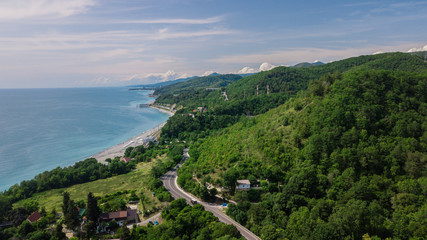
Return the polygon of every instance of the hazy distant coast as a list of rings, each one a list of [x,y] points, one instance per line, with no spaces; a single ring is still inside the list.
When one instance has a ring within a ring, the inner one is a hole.
[[[144,140],[150,137],[155,137],[159,136],[162,128],[166,123],[166,121],[150,129],[145,131],[140,134],[129,139],[121,143],[115,145],[107,149],[92,156],[92,157],[96,158],[99,162],[105,163],[105,160],[109,158],[113,159],[116,157],[123,156],[126,148],[131,147],[135,147],[143,144]],[[167,114],[170,116],[174,116],[174,113],[164,108],[157,106],[150,105],[150,107]]]

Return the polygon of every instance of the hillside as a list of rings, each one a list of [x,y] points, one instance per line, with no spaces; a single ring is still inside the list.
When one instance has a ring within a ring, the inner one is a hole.
[[[325,63],[318,61],[312,63],[306,62],[299,63],[291,67],[296,68],[306,68],[316,66],[322,65]]]
[[[408,55],[394,54],[387,56],[366,56],[326,65],[330,69],[346,68],[351,63],[365,62],[350,71],[328,75],[310,83],[309,88],[283,105],[257,117],[243,118],[236,124],[197,142],[191,148],[191,160],[180,171],[180,184],[198,195],[206,190],[191,181],[193,173],[206,182],[232,190],[236,179],[261,180],[261,189],[243,193],[236,193],[235,197],[240,203],[229,207],[228,214],[263,238],[268,239],[342,239],[346,238],[361,239],[362,235],[407,239],[411,237],[422,237],[427,235],[425,212],[427,208],[426,194],[427,128],[427,78],[425,63]],[[292,69],[279,68],[256,77],[277,73],[292,73]],[[409,71],[375,70],[384,68]],[[236,89],[238,82],[229,86]],[[248,200],[260,203],[251,205]]]
[[[307,89],[309,82],[336,73],[341,73],[354,69],[395,70],[409,72],[422,72],[427,70],[427,63],[418,57],[403,53],[388,53],[356,57],[308,68],[298,68],[280,67],[236,80],[224,88],[228,98],[226,102],[222,91],[208,91],[202,87],[197,90],[185,92],[186,87],[181,88],[177,85],[173,85],[175,92],[182,91],[183,93],[174,95],[170,94],[161,96],[155,102],[159,104],[175,104],[180,107],[185,107],[169,120],[163,129],[162,135],[165,140],[177,138],[191,140],[205,137],[207,133],[236,123],[242,115],[251,116],[261,114],[286,102],[290,97],[294,97],[300,91]],[[210,110],[202,114],[196,114],[195,118],[190,118],[188,114],[198,107],[204,107]],[[266,89],[269,85],[269,95]]]
[[[269,92],[289,95],[293,95],[299,91],[307,88],[309,82],[323,76],[336,72],[344,72],[356,68],[360,68],[382,70],[391,70],[413,72],[426,71],[426,63],[419,57],[404,53],[387,53],[383,54],[362,56],[350,58],[322,65],[298,68],[288,67],[278,67],[268,71],[259,73],[239,80],[228,86],[227,91],[231,101],[241,99],[245,97],[256,96],[257,85],[260,95],[265,95],[267,91],[267,84],[269,87]]]
[[[162,82],[154,83],[152,84],[136,85],[129,86],[131,90],[146,89],[155,89],[163,87],[181,82],[187,81],[193,78],[197,78],[197,76],[191,76],[193,77],[183,78],[182,78],[174,80]]]
[[[219,88],[224,87],[233,82],[241,78],[239,75],[226,74],[224,75],[216,75],[201,77],[193,78],[189,80],[182,82],[177,83],[166,86],[159,89],[154,92],[155,95],[169,95],[167,94],[173,95],[183,93],[192,90],[210,88]]]
[[[426,64],[420,56],[403,53],[384,53],[386,54],[369,55],[350,58],[326,64],[311,64],[311,67],[279,67],[242,78],[235,75],[227,75],[211,76],[193,79],[161,88],[155,91],[154,95],[161,95],[155,102],[159,104],[174,104],[194,107],[196,102],[210,108],[215,108],[222,112],[228,112],[232,109],[237,110],[236,114],[249,113],[253,115],[265,112],[257,110],[257,108],[264,108],[263,105],[266,100],[271,107],[276,107],[298,92],[307,89],[309,82],[317,79],[320,77],[337,72],[341,73],[353,69],[360,68],[382,70],[391,70],[411,72],[420,72],[426,70]],[[225,101],[221,91],[207,91],[206,88],[219,88],[225,87],[229,101]],[[266,98],[267,92],[267,88],[270,96],[275,96],[276,100],[271,100],[271,97]]]
[[[125,192],[134,191],[146,197],[146,202],[145,207],[148,209],[165,207],[166,203],[161,202],[151,194],[152,192],[148,187],[150,180],[150,171],[155,162],[143,163],[145,162],[137,164],[137,169],[131,172],[124,174],[81,184],[77,184],[70,187],[50,190],[38,193],[31,197],[15,203],[13,208],[22,207],[27,203],[33,201],[37,201],[40,207],[44,207],[48,211],[55,209],[59,211],[61,208],[63,198],[61,193],[66,192],[70,193],[70,197],[76,201],[81,201],[86,200],[88,193],[91,192],[97,196],[104,196],[108,194],[116,197],[118,199],[113,199],[112,203],[108,203],[111,205],[117,204],[123,199],[128,199],[129,194]]]

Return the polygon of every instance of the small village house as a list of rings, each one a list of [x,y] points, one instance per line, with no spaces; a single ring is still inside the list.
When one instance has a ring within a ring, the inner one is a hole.
[[[252,187],[249,185],[251,185],[249,180],[237,180],[236,190],[248,190]]]
[[[100,216],[100,220],[106,222],[112,221],[114,219],[119,225],[123,225],[125,223],[137,223],[138,221],[138,217],[136,209],[126,209],[128,210],[105,213],[102,213]]]
[[[32,213],[27,219],[30,223],[32,223],[37,221],[43,216],[37,211],[36,211]]]

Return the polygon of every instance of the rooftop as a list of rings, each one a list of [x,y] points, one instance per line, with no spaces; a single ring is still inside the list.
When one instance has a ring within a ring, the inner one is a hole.
[[[42,216],[38,211],[36,211],[32,213],[27,219],[28,220],[32,223],[39,220]]]
[[[250,185],[250,181],[248,180],[237,180],[237,183],[240,184],[246,184]]]

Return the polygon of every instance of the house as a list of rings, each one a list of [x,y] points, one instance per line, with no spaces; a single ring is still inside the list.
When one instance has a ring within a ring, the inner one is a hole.
[[[251,188],[250,183],[250,181],[248,180],[237,180],[237,183],[236,190],[249,190]]]
[[[43,216],[37,211],[36,211],[32,213],[27,219],[30,223],[32,223],[37,221]]]
[[[197,108],[198,112],[203,112],[203,107],[199,107]]]
[[[122,225],[125,222],[131,223],[132,222],[137,223],[138,221],[138,217],[136,209],[126,209],[128,210],[105,213],[102,213],[100,216],[100,220],[103,221],[108,222],[114,220],[120,224],[118,225]]]
[[[131,158],[127,157],[122,157],[121,156],[120,161],[122,161],[126,163],[130,162],[131,160]]]

